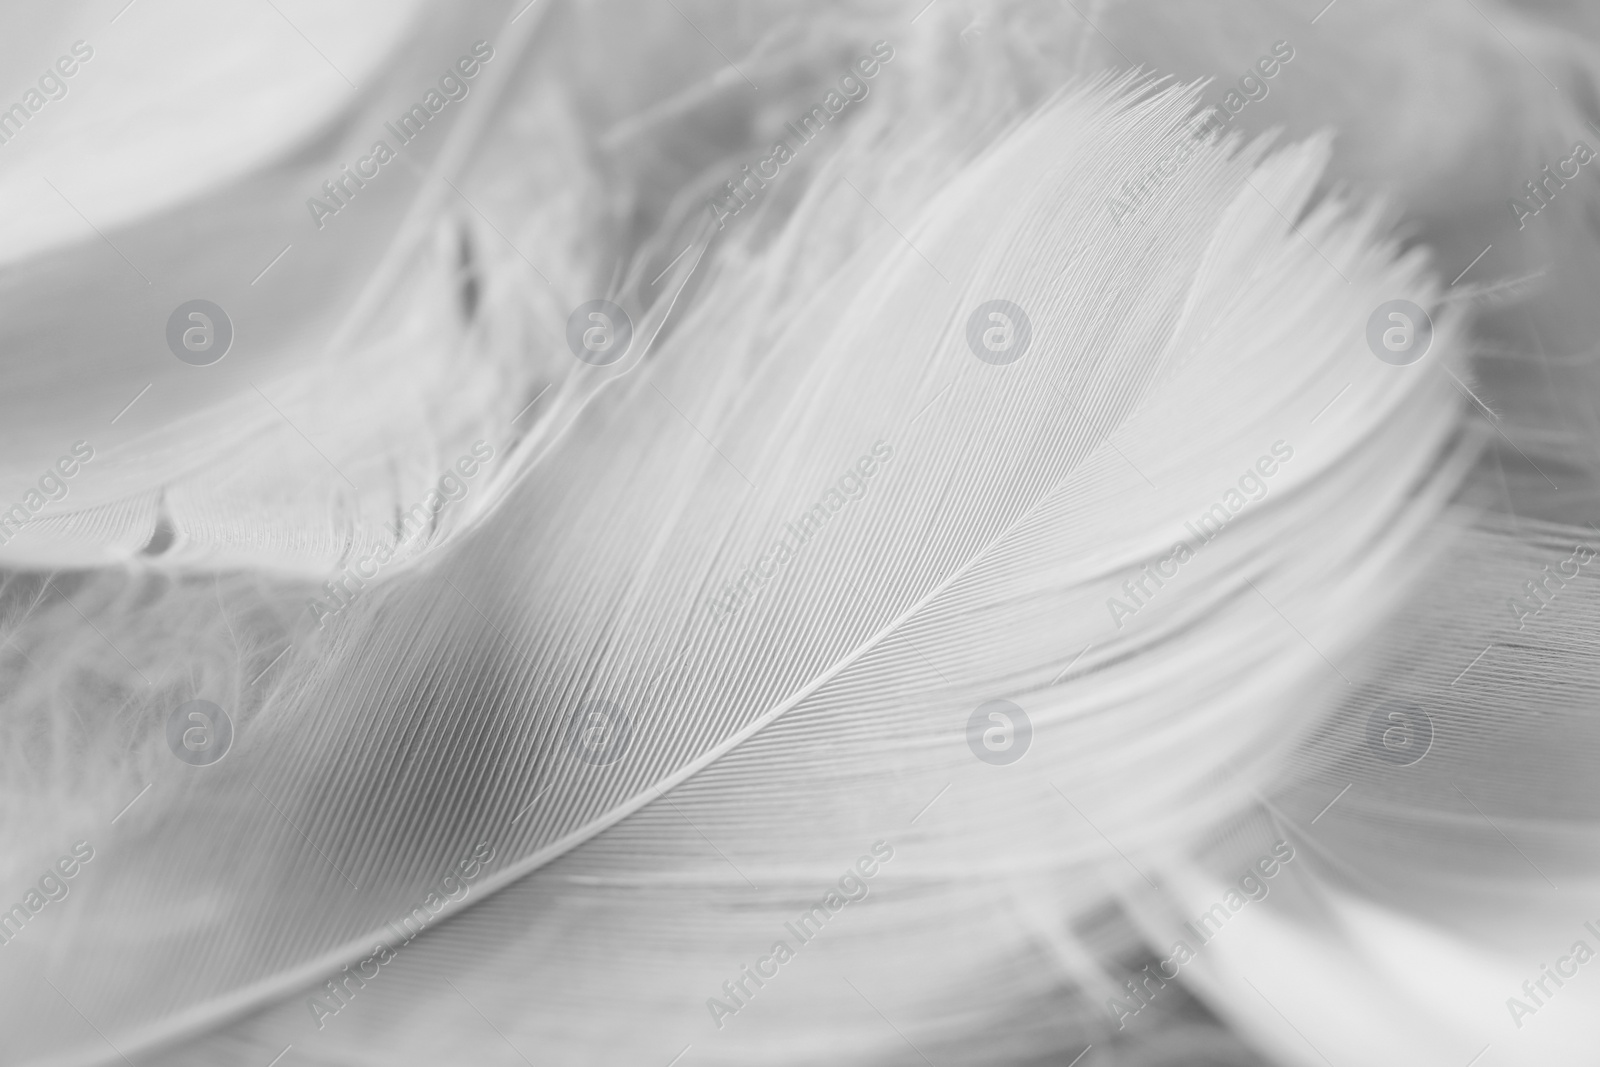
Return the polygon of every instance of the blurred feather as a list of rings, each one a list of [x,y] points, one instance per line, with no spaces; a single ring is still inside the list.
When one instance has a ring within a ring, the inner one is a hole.
[[[129,558],[167,524],[171,546],[143,568],[11,577],[5,718],[8,836],[18,881],[76,833],[102,851],[65,908],[4,949],[0,977],[19,1062],[265,1063],[290,1044],[305,1062],[810,1062],[1065,1063],[1093,1042],[1098,1063],[1253,1062],[1211,1013],[1277,1063],[1533,1063],[1577,1053],[1592,997],[1575,986],[1528,1034],[1505,1023],[1502,1000],[1570,937],[1589,876],[1593,599],[1584,575],[1527,632],[1505,607],[1526,580],[1587,536],[1595,420],[1589,357],[1593,187],[1574,186],[1525,234],[1482,233],[1504,196],[1592,119],[1593,29],[1575,9],[1558,32],[1533,5],[1342,2],[1307,31],[1298,5],[1261,3],[936,6],[898,36],[871,96],[713,240],[701,199],[819,94],[807,76],[850,60],[891,18],[886,7],[778,24],[712,4],[655,10],[542,3],[525,54],[505,46],[503,103],[440,159],[468,207],[419,177],[396,203],[410,220],[364,301],[342,287],[282,330],[411,308],[390,333],[321,363],[285,340],[271,390],[317,455],[284,462],[286,430],[242,418],[238,383],[200,419],[108,449],[101,481],[12,558],[60,567]],[[326,572],[393,534],[391,520],[468,441],[507,442],[498,478],[320,632],[303,603]],[[1281,838],[1300,855],[1151,1005],[1119,1028],[1107,1001]],[[723,1027],[706,1006],[875,840],[893,843],[881,876]],[[1135,61],[1187,78],[1244,69],[1290,19],[1297,57],[1238,125],[1282,137],[1196,137],[1193,117],[1217,90],[1096,74]],[[1275,444],[1291,446],[1267,490],[1126,620],[1106,605]],[[583,59],[635,19],[682,45],[718,21],[751,45],[734,59],[762,92],[666,49],[622,92]],[[880,441],[893,454],[731,618],[707,607]],[[240,730],[235,753],[200,776],[174,766],[160,736],[169,709],[200,695],[226,700]],[[591,294],[623,301],[646,339],[623,364],[587,368],[564,353],[565,313]],[[1401,295],[1434,313],[1433,350],[1407,368],[1375,361],[1363,335],[1372,308]],[[968,716],[996,697],[1017,702],[1033,725],[1028,758],[992,768],[967,749]],[[1437,747],[1404,769],[1372,756],[1367,723],[1393,700],[1429,708]],[[981,363],[966,340],[972,310],[999,297],[1025,309],[1033,339],[1019,363]],[[479,841],[496,849],[491,871],[412,942],[393,927]],[[632,747],[604,767],[574,755],[573,722],[596,699],[626,712]],[[306,998],[381,942],[398,958],[322,1027]],[[473,13],[427,14],[384,67],[401,97],[435,58],[433,17],[465,30]],[[1110,207],[1120,188],[1184,146],[1189,157],[1128,214]],[[87,270],[79,259],[4,296],[17,307]],[[461,239],[481,274],[477,308],[461,323]],[[350,154],[339,139],[287,184]],[[105,821],[148,781],[153,790],[106,834]],[[52,306],[14,336],[45,337]],[[392,100],[342,119],[363,130]],[[1448,282],[1490,240],[1468,283]],[[175,458],[216,439],[204,464]],[[589,288],[555,293],[544,272]]]

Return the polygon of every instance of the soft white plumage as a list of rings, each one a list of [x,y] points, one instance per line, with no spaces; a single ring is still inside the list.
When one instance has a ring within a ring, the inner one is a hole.
[[[849,12],[785,40],[718,8],[558,7],[517,16],[502,102],[456,150],[463,205],[419,183],[406,254],[364,307],[413,309],[369,354],[277,367],[304,404],[307,456],[238,423],[228,398],[208,409],[231,443],[191,473],[156,461],[210,432],[180,424],[110,450],[95,500],[125,502],[48,528],[19,563],[81,566],[138,549],[165,513],[174,545],[134,568],[12,578],[5,714],[15,880],[81,836],[100,850],[68,901],[0,951],[0,982],[24,1062],[266,1063],[289,1043],[308,1062],[1044,1062],[1178,1062],[1245,1054],[1212,1015],[1276,1063],[1536,1063],[1575,1053],[1594,994],[1576,980],[1521,1028],[1502,1002],[1581,931],[1591,820],[1583,781],[1594,605],[1581,576],[1524,630],[1505,601],[1583,538],[1593,447],[1585,283],[1593,196],[1579,184],[1457,282],[1506,185],[1585,113],[1543,79],[1588,78],[1591,47],[1507,6],[1406,8],[1346,0],[1317,18],[1284,4],[1090,6]],[[881,38],[894,44],[868,95],[747,209],[714,234],[699,198],[825,91],[811,83]],[[504,443],[496,469],[443,524],[323,626],[306,606],[326,572],[393,534],[390,516],[474,438]],[[1279,840],[1297,856],[1122,1027],[1106,1002],[1215,902]],[[1127,57],[1185,77],[1243,68],[1292,20],[1296,56],[1226,138],[1196,137],[1191,119],[1219,90],[1103,75]],[[894,849],[878,876],[729,1020],[707,1006],[876,840]],[[226,704],[240,730],[234,753],[204,770],[174,764],[161,735],[170,708],[196,695]],[[591,295],[621,300],[641,327],[628,361],[582,366],[562,348],[565,312]],[[730,618],[709,605],[867,454],[877,465]],[[1409,367],[1379,362],[1365,341],[1372,309],[1400,296],[1433,312],[1432,349]],[[1368,718],[1395,699],[1430,710],[1435,748],[1409,768],[1373,756]],[[991,767],[968,748],[972,709],[999,698],[1024,708],[1034,735],[1021,762]],[[641,45],[634,18],[688,47],[708,25],[757,44],[732,60],[767,93]],[[1020,305],[1032,326],[1028,352],[1009,366],[980,361],[966,335],[974,309],[994,298]],[[481,841],[496,856],[466,896],[408,944],[392,926]],[[597,98],[588,49],[621,41],[659,67],[654,99]],[[594,699],[626,711],[632,747],[606,767],[573,756],[573,719]],[[308,1006],[317,986],[385,942],[396,955],[330,1019]],[[1275,470],[1212,543],[1187,529],[1266,455]],[[1522,124],[1419,96],[1489,71]],[[1182,145],[1185,157],[1130,212],[1112,202]],[[1195,548],[1164,584],[1138,580],[1181,539]],[[459,313],[463,231],[482,307]],[[406,72],[433,56],[421,33],[385,63]],[[748,137],[715,143],[730,114],[748,117]]]

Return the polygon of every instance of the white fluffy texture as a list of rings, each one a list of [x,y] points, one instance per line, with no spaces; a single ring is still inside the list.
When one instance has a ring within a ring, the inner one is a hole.
[[[1581,976],[1530,998],[1521,987],[1583,940],[1592,949],[1595,834],[1588,771],[1600,750],[1591,708],[1600,683],[1595,667],[1597,602],[1592,574],[1568,580],[1548,608],[1521,630],[1508,603],[1543,566],[1571,555],[1574,544],[1600,542],[1592,530],[1527,523],[1517,532],[1495,518],[1465,510],[1437,529],[1441,554],[1410,588],[1402,609],[1369,640],[1370,677],[1293,757],[1263,807],[1303,853],[1263,904],[1252,904],[1184,978],[1282,1062],[1465,1062],[1481,1052],[1483,1064],[1534,1064],[1582,1055],[1599,996]],[[1396,704],[1424,710],[1431,721],[1432,746],[1421,763],[1399,767],[1375,755],[1368,717]],[[1182,935],[1177,924],[1222,896],[1218,881],[1179,864],[1163,873],[1178,910],[1148,909],[1143,926],[1155,947]],[[1512,1015],[1511,996],[1537,1014]],[[1473,477],[1493,476],[1492,457]],[[1235,850],[1235,873],[1251,859]]]
[[[288,38],[234,26],[226,32],[247,89],[273,88],[271,116],[255,116],[227,82],[214,103],[235,105],[226,122],[207,109],[162,113],[151,99],[119,152],[147,133],[146,151],[165,159],[169,130],[213,147],[209,127],[269,128],[242,175],[236,165],[199,168],[203,184],[174,205],[163,175],[123,174],[124,205],[82,193],[85,216],[106,219],[99,237],[76,215],[4,281],[8,370],[2,508],[25,501],[36,513],[23,531],[7,533],[0,559],[14,566],[68,568],[141,560],[184,571],[247,567],[271,573],[321,578],[388,545],[404,558],[437,542],[466,512],[453,506],[402,539],[398,520],[416,504],[432,512],[438,480],[480,438],[507,455],[521,431],[512,419],[572,360],[557,348],[571,299],[551,287],[504,233],[541,233],[546,271],[576,281],[602,271],[597,247],[583,255],[580,234],[595,229],[603,213],[593,205],[576,215],[564,192],[585,163],[567,111],[522,112],[520,128],[489,122],[519,67],[519,55],[543,11],[507,25],[509,3],[481,0],[403,20],[384,38],[385,61],[362,67],[363,91],[354,92],[268,7]],[[200,369],[174,359],[165,336],[169,312],[194,297],[221,305],[233,324],[233,344],[221,362]],[[412,143],[403,146],[387,128],[479,40],[492,39],[495,55]],[[167,16],[132,13],[81,74],[89,79],[105,51],[166,67]],[[316,224],[307,203],[382,138],[396,153],[339,213]],[[509,209],[504,189],[462,179],[467,159],[538,153],[544,167],[518,167],[517,199]],[[80,438],[95,450],[60,501],[25,500],[41,472]],[[304,105],[291,74],[278,86],[266,74],[286,51],[309,53],[342,91],[322,85],[316,108]],[[65,136],[83,171],[96,151],[38,115],[24,135]],[[180,21],[192,51],[209,55],[218,28],[208,20]],[[160,81],[123,69],[121,78],[151,87]],[[73,174],[65,157],[50,166]],[[80,193],[63,177],[64,195]]]
[[[8,125],[0,197],[10,208],[0,219],[0,257],[8,267],[95,236],[77,209],[103,231],[114,231],[195,199],[266,166],[351,106],[359,86],[379,76],[416,19],[424,0],[357,0],[330,10],[302,0],[280,0],[229,13],[203,0],[171,0],[129,13],[126,0],[97,0],[92,4],[40,7],[9,12],[3,60],[21,84],[8,106],[63,55],[69,57],[64,96],[46,103],[30,118]]]
[[[194,586],[90,577],[46,601],[20,637],[6,724],[35,743],[9,758],[13,792],[52,789],[78,807],[43,805],[25,854],[47,862],[76,833],[110,840],[70,902],[4,952],[5,1001],[42,1054],[111,1055],[37,978],[42,967],[123,1049],[189,1034],[166,1062],[264,1063],[291,1041],[310,1062],[654,1062],[818,1062],[1023,1062],[1082,1050],[1113,1063],[1187,1062],[1204,1044],[1161,1045],[1167,1003],[1117,1033],[1103,1002],[1142,961],[1116,899],[1156,954],[1275,838],[1293,839],[1301,857],[1184,972],[1183,982],[1278,1062],[1462,1062],[1537,1063],[1577,1049],[1566,1023],[1592,1002],[1576,984],[1518,1031],[1500,1004],[1579,926],[1593,815],[1580,770],[1594,748],[1581,710],[1592,691],[1593,596],[1577,582],[1530,636],[1510,626],[1505,600],[1584,527],[1585,484],[1553,494],[1541,474],[1576,443],[1593,455],[1582,387],[1493,396],[1523,457],[1466,405],[1461,326],[1418,256],[1383,246],[1379,218],[1313,195],[1329,146],[1202,150],[1118,228],[1105,200],[1182,137],[1183,93],[1110,104],[1104,87],[1059,101],[987,153],[996,133],[1071,71],[1110,65],[1073,13],[1009,7],[979,20],[945,4],[920,19],[837,149],[802,160],[784,192],[731,224],[654,358],[553,390],[518,482],[476,530],[356,605],[325,642],[308,637],[298,588],[228,578],[217,591],[253,606],[239,633],[210,624]],[[303,986],[370,952],[373,935],[485,837],[501,857],[455,920],[415,940],[354,1005],[315,1031]],[[723,1031],[703,1004],[876,837],[897,848],[868,904],[852,905]],[[897,459],[731,622],[707,627],[700,598],[740,572],[880,433]],[[173,665],[172,634],[219,633],[186,680],[136,695],[109,665],[92,679],[130,707],[138,768],[107,765],[116,745],[67,729],[64,694],[90,685],[71,664],[109,658],[74,606],[152,675]],[[1279,438],[1295,448],[1269,490],[1123,628],[1104,603]],[[1308,64],[1284,71],[1261,114],[1305,71],[1333,103],[1291,110],[1338,126],[1331,172],[1360,181],[1399,152],[1383,145],[1361,78]],[[175,694],[220,697],[236,693],[241,750],[203,776],[175,774],[157,733]],[[1122,47],[1185,45],[1206,74],[1233,69],[1205,28],[1288,7],[1264,4],[1163,22],[1130,3],[1085,9]],[[583,695],[607,695],[636,712],[635,749],[606,772],[572,762],[562,730]],[[1370,308],[1398,294],[1440,311],[1433,354],[1408,369],[1376,363],[1362,338]],[[1396,694],[1435,713],[1440,749],[1416,769],[1377,764],[1363,738],[1369,709]],[[1011,368],[977,364],[962,337],[969,307],[1000,294],[1030,308],[1034,349]],[[963,736],[972,707],[997,696],[1023,704],[1037,731],[1029,757],[1004,770],[975,763]],[[1529,124],[1493,125],[1465,110],[1408,140],[1421,160],[1493,155]],[[653,161],[647,130],[687,123],[734,83],[708,76],[637,122],[592,123]],[[1495,199],[1391,186],[1410,224],[1450,237]],[[1362,34],[1420,40],[1409,15],[1361,20],[1366,5],[1344,0],[1317,24],[1359,67]],[[1511,72],[1514,51],[1484,19],[1449,23],[1489,70]],[[1532,301],[1555,336],[1576,337],[1588,308],[1547,289]],[[692,231],[695,196],[636,196],[639,216]],[[1487,1],[1480,5],[1513,40],[1587,54]],[[618,235],[645,281],[684,244]],[[851,53],[821,30],[794,48],[812,73]],[[735,174],[745,143],[724,163],[673,170],[685,190]],[[1554,226],[1543,240],[1583,278],[1586,240]],[[1557,131],[1573,114],[1534,98],[1523,80],[1516,108]],[[109,836],[103,821],[150,777],[158,784]],[[1547,361],[1550,382],[1586,383],[1586,363]],[[1530,352],[1527,328],[1496,341],[1502,361]],[[260,697],[245,683],[289,640]],[[1504,721],[1511,705],[1537,706],[1539,730]],[[556,22],[558,42],[606,24]],[[1480,515],[1516,500],[1511,527]]]
[[[1286,892],[1253,909],[1254,921],[1279,924],[1198,963],[1193,978],[1208,1000],[1283,1062],[1465,1063],[1534,1064],[1585,1056],[1598,993],[1578,978],[1516,1024],[1507,997],[1538,1005],[1521,987],[1580,939],[1600,948],[1582,926],[1595,877],[1592,762],[1600,748],[1592,731],[1595,589],[1588,575],[1564,579],[1553,605],[1522,630],[1510,603],[1581,543],[1597,545],[1595,302],[1600,199],[1588,177],[1569,183],[1520,229],[1509,198],[1535,203],[1522,186],[1581,142],[1600,147],[1593,11],[1556,5],[1338,3],[1307,33],[1300,8],[1276,3],[1176,6],[1132,1],[1101,5],[1096,23],[1144,60],[1187,74],[1197,66],[1220,76],[1212,101],[1277,37],[1293,39],[1299,55],[1239,117],[1247,129],[1275,122],[1302,133],[1333,122],[1341,133],[1331,173],[1399,200],[1412,230],[1435,247],[1450,279],[1484,253],[1456,289],[1494,291],[1476,321],[1478,362],[1455,384],[1490,452],[1472,477],[1463,515],[1436,532],[1441,562],[1410,589],[1400,618],[1368,640],[1379,667],[1282,774],[1274,810],[1319,847],[1313,862],[1294,873],[1318,905]],[[1395,768],[1373,758],[1363,736],[1368,716],[1388,698],[1426,709],[1436,730],[1435,748],[1419,767]],[[1217,896],[1203,883],[1183,895],[1190,915]],[[1172,935],[1171,923],[1149,927],[1157,949]],[[1309,821],[1348,785],[1352,788],[1314,827]]]
[[[834,211],[853,215],[862,237],[834,277],[816,290],[750,292],[749,276],[721,275],[653,361],[614,379],[570,433],[446,559],[362,601],[256,720],[251,747],[181,796],[153,797],[61,948],[60,980],[119,1044],[137,1046],[287,993],[328,967],[360,956],[450,862],[485,837],[503,852],[485,892],[511,882],[543,902],[507,925],[482,975],[454,953],[464,994],[498,1017],[510,1000],[551,1003],[510,1023],[514,1036],[565,1062],[590,1057],[594,1038],[562,1032],[576,1010],[603,1032],[653,1002],[652,1025],[606,1038],[606,1057],[654,1055],[663,1033],[706,1026],[702,992],[739,949],[729,907],[775,926],[809,879],[909,819],[917,800],[974,771],[964,721],[977,702],[1003,694],[1030,706],[1038,754],[952,800],[943,820],[902,834],[896,879],[875,917],[833,951],[864,961],[892,943],[933,955],[960,945],[962,972],[923,964],[901,979],[899,1023],[914,1042],[951,1053],[1004,1019],[1002,987],[972,988],[963,971],[1002,972],[1023,944],[973,901],[998,894],[1022,907],[1090,911],[1133,872],[1105,861],[1105,837],[1155,863],[1247,804],[1287,743],[1316,722],[1282,712],[1310,700],[1385,601],[1379,594],[1462,465],[1446,463],[1457,407],[1436,361],[1400,371],[1372,360],[1363,339],[1367,309],[1397,290],[1436,305],[1417,255],[1398,262],[1375,239],[1377,217],[1306,205],[1327,149],[1311,143],[1260,162],[1260,151],[1189,143],[1193,93],[1097,87],[1051,104],[919,205],[891,196],[874,209],[838,170],[823,177],[788,226]],[[1278,439],[1294,439],[1269,498],[1200,558],[1158,611],[1117,628],[1103,606],[1125,575],[1153,559]],[[895,452],[875,481],[734,618],[717,626],[704,602],[881,436]],[[704,1056],[734,1062],[777,1047],[806,1062],[823,1049],[890,1050],[873,1015],[837,1027],[815,1048],[774,1041],[850,990],[821,972],[792,982],[771,1026],[730,1032]],[[612,698],[633,715],[634,750],[603,772],[573,760],[565,732],[581,700]],[[1001,292],[1032,311],[1033,348],[1009,368],[978,362],[964,336],[971,310]],[[606,925],[530,971],[520,952],[572,923],[561,901],[596,877],[640,888]],[[1103,195],[1128,166],[1182,144],[1194,157],[1136,216],[1118,224]],[[385,1022],[387,1055],[439,1056],[445,1027],[411,1000]],[[724,887],[699,908],[661,887],[661,863]],[[294,997],[251,1044],[251,1056],[310,1016]],[[135,936],[180,901],[190,936]],[[769,321],[788,324],[767,346],[732,346],[725,338]],[[1331,511],[1349,525],[1340,553],[1312,550]],[[118,977],[133,960],[175,977],[149,990]],[[374,1038],[351,1025],[323,1038],[347,1058]],[[1082,1033],[1042,1026],[1033,1044],[1062,1050]],[[904,234],[865,225],[876,210],[909,218]],[[1078,970],[1053,979],[1098,985],[1082,948]],[[1052,681],[1088,642],[1098,644],[1060,684]],[[1185,687],[1184,725],[1173,722],[1172,687]],[[1439,352],[1454,346],[1453,322],[1440,318]],[[1239,782],[1215,782],[1217,764],[1238,765]],[[1345,385],[1347,403],[1311,422]],[[1128,798],[1130,774],[1155,786]]]

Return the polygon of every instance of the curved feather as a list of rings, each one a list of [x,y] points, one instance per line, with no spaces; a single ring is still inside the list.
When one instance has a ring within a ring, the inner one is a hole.
[[[1077,90],[1031,118],[918,207],[903,231],[866,229],[854,253],[767,347],[742,349],[721,339],[760,316],[747,283],[721,277],[654,359],[608,383],[552,452],[436,561],[358,599],[312,655],[299,655],[229,761],[142,809],[61,944],[53,981],[120,1047],[136,1049],[282,996],[370,950],[429,885],[481,839],[500,857],[480,891],[491,894],[587,846],[676,832],[745,845],[804,815],[835,849],[843,826],[860,826],[874,766],[913,731],[917,790],[973,760],[959,739],[970,707],[998,693],[1031,702],[1041,757],[964,813],[978,829],[1003,810],[1027,823],[1058,824],[1072,811],[1048,785],[1067,786],[1088,819],[1136,766],[1170,762],[1175,735],[1143,754],[1133,742],[1164,716],[1166,685],[1193,684],[1209,719],[1237,723],[1325,681],[1357,623],[1282,624],[1302,596],[1358,603],[1387,570],[1300,555],[1284,531],[1315,521],[1364,482],[1374,503],[1350,538],[1392,566],[1419,526],[1393,517],[1441,498],[1415,487],[1452,479],[1453,391],[1430,362],[1403,374],[1372,359],[1361,338],[1368,308],[1395,288],[1435,302],[1416,257],[1398,263],[1374,241],[1375,215],[1353,220],[1332,203],[1306,210],[1326,149],[1307,145],[1273,156],[1192,140],[1193,92],[1122,85]],[[1112,628],[1102,605],[1123,570],[1150,559],[1215,497],[1219,456],[1247,467],[1292,410],[1296,455],[1267,505],[1197,564],[1207,576],[1160,621]],[[1241,802],[1182,775],[1101,830],[1138,853],[1171,838],[1173,817],[1201,826]],[[706,600],[818,500],[830,518],[739,611],[719,621]],[[1021,360],[1001,367],[976,358],[965,324],[996,293],[1028,310],[1033,342]],[[1127,225],[1103,201],[1126,165],[1183,144],[1194,157]],[[574,757],[571,730],[596,699],[627,714],[632,747],[606,767]],[[1002,842],[968,832],[908,853],[904,871],[942,870]],[[1073,735],[1112,729],[1132,745],[1118,765],[1074,766]],[[1181,621],[1201,606],[1241,615],[1239,642],[1210,648]],[[799,795],[729,804],[751,773],[778,763]],[[1104,642],[1084,663],[1096,697],[1049,684],[1085,638]],[[892,450],[852,501],[826,495],[881,440]],[[1259,756],[1260,731],[1223,732],[1228,742],[1193,767]],[[1147,642],[1173,643],[1162,676],[1115,667]],[[1104,839],[1079,831],[1044,866],[1097,861]],[[1225,420],[1189,401],[1217,377],[1237,382]],[[1281,332],[1322,321],[1323,347],[1286,358]],[[817,193],[816,209],[840,210],[862,192],[841,176]],[[1353,394],[1340,416],[1309,424],[1344,375]],[[1397,464],[1383,440],[1406,409],[1409,461]],[[855,218],[905,216],[910,205],[859,199]],[[618,977],[605,966],[560,973],[571,990]],[[1263,669],[1247,700],[1228,691],[1244,662]],[[154,966],[175,979],[143,990],[119,975]],[[1197,442],[1192,454],[1161,445],[1178,424]],[[1243,605],[1254,574],[1279,603]],[[1087,516],[1122,513],[1111,529]]]

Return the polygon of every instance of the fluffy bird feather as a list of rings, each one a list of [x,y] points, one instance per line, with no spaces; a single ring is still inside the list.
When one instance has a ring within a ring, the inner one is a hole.
[[[1207,1004],[1278,1062],[1446,1062],[1480,999],[1523,973],[1472,927],[1533,881],[1508,858],[1498,891],[1439,910],[1437,878],[1394,879],[1391,850],[1441,832],[1418,779],[1361,763],[1368,714],[1397,693],[1438,709],[1442,755],[1470,766],[1487,742],[1441,708],[1515,574],[1582,531],[1553,519],[1506,529],[1484,514],[1536,481],[1542,449],[1508,473],[1495,427],[1470,409],[1468,312],[1416,245],[1395,243],[1393,219],[1426,226],[1426,189],[1390,189],[1397,207],[1374,210],[1331,188],[1326,175],[1358,182],[1380,150],[1305,135],[1284,144],[1195,134],[1201,89],[1126,77],[1059,85],[1107,66],[1075,14],[1008,6],[976,23],[953,6],[912,39],[849,126],[707,250],[693,195],[653,196],[623,278],[651,342],[621,366],[505,373],[557,382],[501,483],[459,529],[317,630],[292,573],[326,565],[205,552],[253,569],[217,582],[147,574],[13,580],[16,659],[6,703],[12,792],[39,796],[27,856],[104,819],[111,787],[56,800],[91,773],[125,795],[154,780],[153,794],[118,823],[63,919],[6,948],[7,1013],[42,1020],[19,1059],[87,1063],[122,1053],[175,1063],[263,1063],[287,1044],[320,1062],[624,1062],[689,1054],[699,1061],[1030,1062],[1096,1045],[1119,1063],[1237,1047],[1196,1033],[1205,1012],[1170,988],[1118,1028],[1125,981],[1279,837],[1302,849],[1265,898],[1182,973]],[[707,1006],[872,844],[893,847],[865,907],[849,906],[729,1020]],[[202,774],[175,772],[158,734],[171,705],[224,689],[238,718],[237,751]],[[1162,585],[1124,592],[1265,454],[1278,457],[1266,490]],[[1363,336],[1372,307],[1400,295],[1436,312],[1433,350],[1408,368],[1374,361]],[[994,698],[1014,701],[1033,725],[1029,755],[1007,768],[976,761],[967,739],[972,710]],[[980,361],[967,335],[973,311],[992,298],[1020,305],[1032,326],[1028,351],[1009,366]],[[693,121],[726,87],[691,78],[641,121],[594,124],[636,144]],[[710,603],[819,502],[829,518],[730,615]],[[494,847],[486,875],[412,940],[395,927],[481,841]],[[572,732],[597,699],[627,715],[629,750],[605,766],[578,757]],[[503,247],[487,272],[487,322],[514,322],[534,283]],[[328,1019],[309,998],[379,944],[398,958]],[[1525,686],[1529,660],[1581,658],[1568,631],[1539,631],[1482,686]],[[171,638],[136,634],[156,618],[208,637],[186,679],[168,678]],[[65,726],[70,698],[130,707],[100,742]],[[1216,50],[1169,10],[1142,38],[1212,60]],[[1110,206],[1124,182],[1182,151],[1186,159],[1129,213]],[[1451,962],[1471,995],[1453,1002],[1406,971],[1411,957]],[[1556,802],[1518,778],[1496,801],[1538,827]],[[696,238],[660,297],[639,298],[644,277],[674,253],[664,233]],[[1367,774],[1326,825],[1311,797],[1352,765]],[[581,40],[607,23],[576,8],[551,12],[556,40]],[[538,326],[497,338],[509,366],[529,336],[560,344],[554,303]],[[1128,3],[1089,12],[1118,39],[1153,6]],[[128,669],[82,670],[97,637],[126,655]],[[1359,104],[1303,119],[1359,127]],[[1593,606],[1577,582],[1559,609],[1585,619]],[[797,54],[849,55],[820,30]],[[1278,969],[1252,992],[1263,959],[1316,962]],[[1458,31],[1509,64],[1486,28]],[[1436,848],[1425,871],[1451,870],[1451,850]],[[839,486],[867,455],[856,498]],[[1460,839],[1480,844],[1497,824],[1467,826]],[[1571,1046],[1552,1026],[1539,1053]]]

